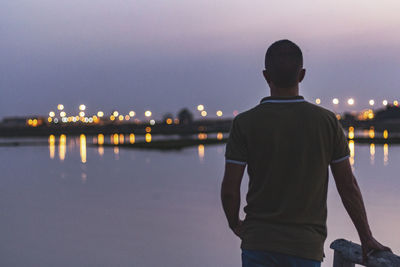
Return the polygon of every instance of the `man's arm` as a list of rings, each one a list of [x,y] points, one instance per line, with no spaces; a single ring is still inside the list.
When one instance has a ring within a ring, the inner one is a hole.
[[[378,250],[390,250],[390,249],[382,245],[374,239],[370,229],[364,204],[358,184],[354,176],[348,159],[331,164],[331,168],[339,194],[346,209],[351,219],[357,230],[362,246],[364,262],[366,259],[368,254]]]
[[[236,235],[240,236],[240,227],[243,222],[239,219],[240,201],[240,187],[244,172],[246,166],[232,163],[226,163],[225,168],[225,172],[221,188],[221,198],[223,207],[229,226]]]

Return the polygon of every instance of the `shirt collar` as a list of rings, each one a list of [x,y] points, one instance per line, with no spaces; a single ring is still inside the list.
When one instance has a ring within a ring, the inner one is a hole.
[[[260,104],[267,103],[292,103],[301,102],[305,102],[304,97],[299,95],[300,96],[281,97],[283,96],[273,96],[265,97],[261,100]]]

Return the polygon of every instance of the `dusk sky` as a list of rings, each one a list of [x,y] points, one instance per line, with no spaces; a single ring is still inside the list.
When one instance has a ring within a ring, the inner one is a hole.
[[[1,0],[0,5],[0,116],[46,114],[60,103],[65,105],[67,113],[77,113],[79,104],[87,104],[89,112],[119,110],[124,113],[134,109],[141,117],[146,108],[152,110],[156,118],[167,112],[175,113],[184,106],[194,110],[196,105],[204,104],[209,113],[215,115],[216,110],[221,109],[227,115],[231,115],[233,110],[243,111],[257,104],[269,92],[261,74],[265,51],[272,42],[284,38],[294,41],[302,48],[307,74],[305,81],[301,85],[301,94],[311,101],[318,97],[330,109],[333,96],[341,100],[338,110],[347,109],[343,101],[349,97],[355,97],[357,109],[366,108],[371,97],[381,104],[383,99],[400,100],[400,1],[345,0],[325,1],[272,1],[260,0],[244,1],[222,0],[218,1],[158,0],[145,1],[121,0],[57,0]]]

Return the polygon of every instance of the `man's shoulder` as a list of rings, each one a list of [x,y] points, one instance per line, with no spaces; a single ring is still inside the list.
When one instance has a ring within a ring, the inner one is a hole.
[[[255,117],[256,112],[259,105],[256,106],[242,112],[235,116],[234,121],[237,123],[244,123],[250,120]]]

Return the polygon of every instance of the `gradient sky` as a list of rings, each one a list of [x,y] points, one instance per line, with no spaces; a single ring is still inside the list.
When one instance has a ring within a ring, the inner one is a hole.
[[[287,38],[297,43],[303,50],[307,75],[301,87],[301,94],[312,101],[319,96],[329,109],[332,97],[337,97],[341,100],[353,96],[356,100],[356,108],[364,108],[371,97],[381,102],[385,97],[389,100],[400,99],[400,0],[389,0],[281,1],[254,0],[250,1],[222,0],[218,1],[158,0],[145,1],[121,0],[34,0],[1,0],[0,5],[0,117],[15,115],[46,114],[60,103],[64,104],[67,112],[76,111],[81,103],[87,104],[89,112],[119,110],[125,113],[132,109],[141,114],[147,109],[151,109],[157,118],[166,112],[176,112],[182,107],[193,109],[202,102],[211,115],[219,108],[229,115],[235,109],[242,111],[254,105],[269,92],[261,75],[265,50],[275,40]],[[343,104],[338,110],[346,109]]]

